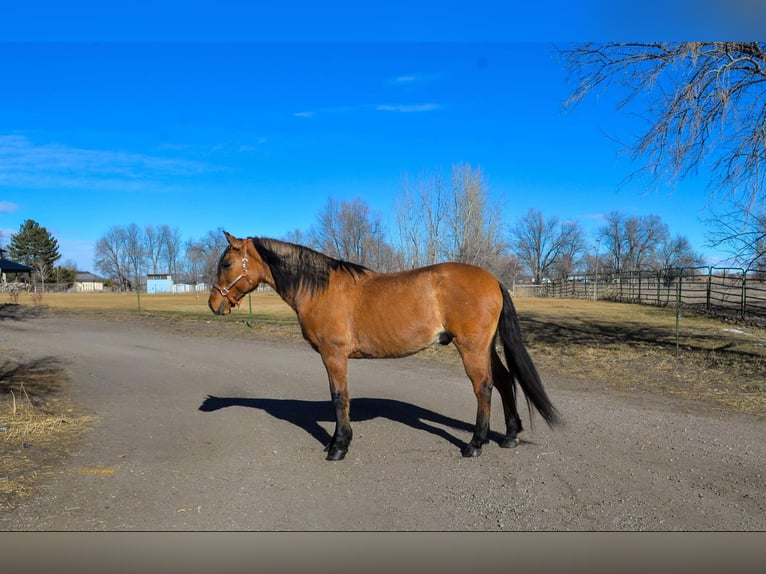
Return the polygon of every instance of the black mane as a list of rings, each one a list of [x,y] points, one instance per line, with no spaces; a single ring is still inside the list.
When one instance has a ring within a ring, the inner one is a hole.
[[[329,281],[329,275],[331,270],[346,272],[354,277],[367,274],[370,270],[363,266],[353,263],[333,258],[306,247],[290,243],[267,238],[250,238],[256,250],[262,259],[269,267],[273,276],[277,292],[281,294],[295,293],[301,289],[305,289],[312,293],[326,289]]]

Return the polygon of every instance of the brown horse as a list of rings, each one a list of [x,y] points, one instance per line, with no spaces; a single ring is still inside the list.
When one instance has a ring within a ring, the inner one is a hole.
[[[472,440],[461,450],[464,457],[478,456],[489,435],[490,404],[493,385],[499,390],[503,405],[507,432],[499,446],[512,447],[518,443],[517,434],[523,430],[515,400],[515,378],[527,398],[551,427],[559,422],[559,414],[547,396],[535,367],[524,346],[516,312],[507,289],[490,273],[478,267],[457,263],[446,263],[390,274],[377,273],[359,265],[332,258],[305,247],[266,238],[238,239],[224,232],[229,244],[219,259],[217,278],[209,296],[209,307],[218,315],[226,314],[262,282],[271,286],[296,313],[304,337],[320,355],[327,371],[336,418],[335,433],[326,448],[328,460],[342,460],[352,439],[347,382],[347,362],[349,358],[388,358],[409,356],[435,343],[445,345],[453,341],[460,354],[478,402],[476,422]],[[508,368],[501,362],[494,345],[496,334],[501,339]]]

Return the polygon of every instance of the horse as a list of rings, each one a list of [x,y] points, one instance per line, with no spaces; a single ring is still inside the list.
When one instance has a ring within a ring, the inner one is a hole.
[[[444,263],[393,273],[379,273],[358,264],[330,257],[307,247],[264,237],[237,238],[224,231],[227,244],[218,262],[217,279],[211,288],[208,304],[214,315],[226,315],[249,293],[265,282],[296,312],[303,337],[320,356],[328,376],[336,423],[334,434],[325,448],[327,461],[339,461],[346,456],[352,437],[349,415],[350,404],[347,380],[348,358],[399,358],[414,354],[434,344],[455,344],[477,400],[477,413],[472,439],[460,450],[464,457],[478,457],[488,440],[492,390],[496,387],[501,397],[507,431],[499,445],[504,448],[516,447],[523,427],[516,406],[516,380],[524,392],[531,419],[533,405],[551,428],[561,423],[561,416],[548,397],[536,368],[523,343],[518,317],[509,292],[493,274],[479,267],[455,262]],[[495,346],[496,337],[501,341],[507,365],[503,364]]]

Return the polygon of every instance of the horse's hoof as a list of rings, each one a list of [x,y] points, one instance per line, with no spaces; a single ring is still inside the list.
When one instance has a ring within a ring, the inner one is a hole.
[[[469,444],[465,446],[462,450],[462,456],[468,458],[478,457],[481,453],[481,447],[476,447]]]
[[[333,447],[328,450],[326,460],[331,461],[338,461],[343,460],[347,452],[347,449],[342,449]]]
[[[514,448],[520,444],[520,437],[506,437],[501,441],[499,446],[502,448]]]

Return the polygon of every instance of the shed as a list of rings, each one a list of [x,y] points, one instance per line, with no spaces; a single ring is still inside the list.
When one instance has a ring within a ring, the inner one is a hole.
[[[26,274],[30,279],[33,268],[29,266],[2,258],[0,258],[0,283],[6,284],[7,280],[7,275],[12,275],[15,280],[19,274]]]
[[[74,285],[74,292],[103,292],[104,288],[105,279],[97,276],[87,271],[80,271],[75,274]]]
[[[173,289],[173,283],[172,276],[168,273],[155,273],[151,274],[147,274],[147,294],[166,293],[171,293]]]

